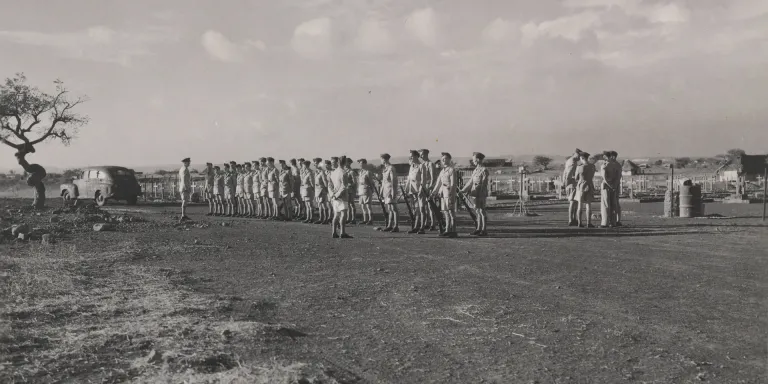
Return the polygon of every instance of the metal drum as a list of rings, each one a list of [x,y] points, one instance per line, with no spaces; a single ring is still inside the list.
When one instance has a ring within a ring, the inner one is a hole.
[[[679,207],[679,217],[684,218],[689,218],[701,216],[701,185],[684,185],[680,186]]]

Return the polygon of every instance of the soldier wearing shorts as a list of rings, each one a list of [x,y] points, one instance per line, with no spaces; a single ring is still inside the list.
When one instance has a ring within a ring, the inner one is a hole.
[[[223,180],[224,189],[222,197],[222,201],[224,206],[224,216],[232,216],[233,212],[232,203],[231,205],[230,196],[233,194],[230,190],[230,179],[232,172],[230,163],[225,163],[223,173],[224,173],[222,178]]]
[[[254,210],[254,217],[261,217],[262,213],[261,196],[261,173],[259,161],[253,161],[252,164],[253,173],[252,174],[252,188],[254,196],[253,200]]]
[[[425,176],[418,151],[412,150],[409,159],[411,165],[405,187],[405,192],[412,201],[412,206],[415,216],[414,228],[407,233],[412,234],[425,234],[426,197],[423,191],[423,186],[425,183]]]
[[[397,174],[393,166],[390,162],[390,155],[385,153],[380,156],[382,161],[383,168],[381,174],[381,187],[380,196],[384,201],[388,211],[386,227],[381,230],[387,232],[399,232],[399,213],[397,209],[397,186],[398,188]]]
[[[577,183],[575,177],[576,168],[577,168],[580,155],[582,151],[578,149],[566,160],[565,167],[562,179],[565,191],[566,198],[569,203],[569,211],[568,226],[577,226],[578,224],[576,217],[576,213],[578,206],[578,202],[576,199],[576,191]]]
[[[456,201],[457,191],[456,173],[450,153],[443,152],[441,158],[442,168],[439,173],[435,184],[431,192],[433,197],[439,196],[441,210],[445,218],[446,226],[444,231],[438,236],[445,237],[457,237],[455,218]]]
[[[421,149],[419,152],[423,168],[425,184],[424,187],[427,191],[432,191],[436,182],[438,175],[440,171],[437,168],[436,164],[429,159],[429,149]],[[429,214],[425,217],[429,219],[429,224],[424,227],[428,227],[430,231],[434,231],[436,228],[435,219],[435,214],[428,206],[424,208]]]
[[[300,216],[303,206],[301,198],[300,188],[301,184],[300,169],[300,165],[296,159],[292,159],[289,161],[290,165],[289,170],[291,174],[292,178],[291,187],[292,185],[291,196],[290,198],[291,202],[292,212],[292,216],[297,218]]]
[[[484,156],[482,153],[474,152],[472,162],[476,165],[470,180],[461,191],[471,197],[475,209],[477,214],[477,229],[469,235],[477,236],[487,236],[486,225],[487,214],[486,207],[486,203],[489,192],[489,171],[483,164]]]
[[[314,175],[315,200],[318,207],[319,215],[319,219],[313,224],[325,224],[330,216],[327,205],[328,199],[328,191],[325,171],[323,168],[323,162],[321,158],[313,159],[316,168]]]
[[[243,202],[244,192],[244,173],[243,168],[241,164],[237,164],[235,170],[236,168],[236,180],[235,195],[237,207],[237,212],[236,216],[242,217],[245,211]]]
[[[253,175],[254,173],[251,166],[251,163],[247,162],[243,164],[245,168],[244,170],[243,185],[244,193],[245,217],[253,217],[254,215],[253,198],[254,200],[253,185]]]
[[[293,177],[291,169],[284,160],[279,160],[280,168],[278,175],[278,184],[279,188],[278,192],[279,196],[279,203],[282,209],[281,213],[285,221],[291,221],[293,212],[292,207]]]
[[[352,238],[346,232],[346,215],[348,211],[348,198],[347,196],[350,182],[348,172],[345,170],[346,156],[339,158],[333,158],[334,169],[330,177],[330,190],[329,194],[334,210],[334,215],[332,225],[332,238]],[[337,234],[337,225],[340,231]]]
[[[300,177],[301,184],[300,187],[300,193],[303,205],[304,205],[305,217],[302,223],[313,223],[313,211],[312,202],[314,198],[315,191],[314,184],[314,175],[310,168],[311,161],[305,161],[301,164]]]
[[[225,209],[223,197],[224,193],[225,179],[224,174],[219,166],[214,166],[214,195],[215,209],[214,216],[220,216],[225,214]],[[227,166],[225,163],[225,167]]]
[[[279,213],[278,207],[279,197],[279,174],[280,170],[277,169],[275,165],[274,158],[271,157],[267,158],[268,172],[267,176],[268,190],[268,195],[270,206],[270,219],[277,220]]]
[[[357,176],[357,190],[358,200],[362,213],[363,220],[361,224],[366,225],[372,225],[372,218],[371,203],[373,190],[371,186],[373,182],[371,172],[366,159],[358,159],[357,161],[361,166]]]
[[[260,190],[262,205],[263,206],[262,217],[263,219],[267,219],[272,217],[272,203],[270,199],[269,190],[269,180],[270,168],[268,164],[267,158],[263,157],[259,159],[261,164],[260,168],[261,172],[260,183]]]
[[[347,224],[356,224],[356,210],[355,201],[357,189],[356,184],[357,180],[356,177],[355,172],[352,168],[353,160],[350,158],[346,158],[343,168],[350,182],[349,187],[347,193],[348,203],[348,207]]]
[[[186,214],[186,207],[190,200],[191,194],[191,177],[189,169],[190,161],[189,157],[182,160],[183,165],[179,171],[179,190],[181,197],[181,213],[180,222],[185,220],[189,220],[189,218]]]
[[[212,216],[215,212],[214,182],[215,176],[212,163],[208,162],[205,169],[205,180],[204,197],[208,204],[209,210],[206,216]]]

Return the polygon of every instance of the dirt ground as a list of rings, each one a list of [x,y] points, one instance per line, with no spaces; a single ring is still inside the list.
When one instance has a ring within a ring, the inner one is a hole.
[[[584,229],[564,227],[565,206],[549,204],[529,207],[539,216],[516,217],[509,208],[490,211],[489,238],[471,238],[468,217],[462,216],[460,238],[383,233],[368,227],[351,227],[351,240],[331,239],[328,226],[241,219],[205,218],[203,207],[191,208],[192,224],[176,225],[177,208],[152,206],[91,208],[53,213],[59,201],[39,216],[25,208],[29,200],[0,200],[1,230],[23,221],[31,226],[30,241],[15,241],[6,236],[0,245],[0,382],[112,382],[433,383],[760,383],[766,380],[766,314],[768,226],[760,221],[761,205],[706,205],[711,218],[660,219],[661,204],[623,204],[625,227],[618,229]],[[112,222],[115,231],[93,232],[93,223]],[[42,233],[55,234],[55,244],[40,244]]]

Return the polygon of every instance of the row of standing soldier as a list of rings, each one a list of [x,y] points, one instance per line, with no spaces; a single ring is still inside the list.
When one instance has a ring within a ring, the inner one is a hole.
[[[352,159],[342,156],[324,160],[315,157],[312,162],[302,159],[286,161],[278,160],[279,167],[275,165],[275,159],[270,157],[243,164],[232,162],[221,167],[208,163],[205,172],[205,197],[209,205],[208,216],[246,217],[288,221],[299,218],[303,223],[332,224],[332,237],[351,238],[346,232],[346,224],[357,224],[356,196],[362,215],[361,225],[372,225],[373,219],[371,208],[373,193],[377,195],[387,222],[381,230],[387,232],[399,232],[398,194],[402,193],[411,218],[411,234],[423,234],[439,227],[441,237],[456,237],[456,209],[457,197],[469,212],[477,228],[469,235],[486,236],[486,202],[489,191],[489,172],[483,165],[484,154],[475,152],[472,159],[475,165],[470,182],[462,186],[450,154],[446,152],[442,153],[440,167],[429,159],[429,150],[410,151],[408,175],[404,186],[400,186],[394,166],[390,162],[390,155],[385,153],[380,156],[382,163],[378,168],[368,164],[365,159],[359,159],[360,169],[356,172],[352,170]],[[179,176],[182,199],[182,220],[187,220],[186,205],[190,200],[191,184],[189,169],[190,159],[185,157]],[[317,207],[319,217],[315,220],[314,211]]]

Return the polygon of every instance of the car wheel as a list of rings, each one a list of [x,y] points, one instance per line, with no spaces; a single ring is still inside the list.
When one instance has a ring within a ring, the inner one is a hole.
[[[132,206],[137,204],[138,197],[134,195],[135,196],[131,196],[126,200],[127,204]]]
[[[96,192],[95,199],[96,204],[101,207],[102,206],[104,206],[106,202],[106,199],[100,192]]]
[[[62,194],[62,198],[63,204],[65,207],[71,205],[72,201],[72,198],[68,190],[65,190]]]

